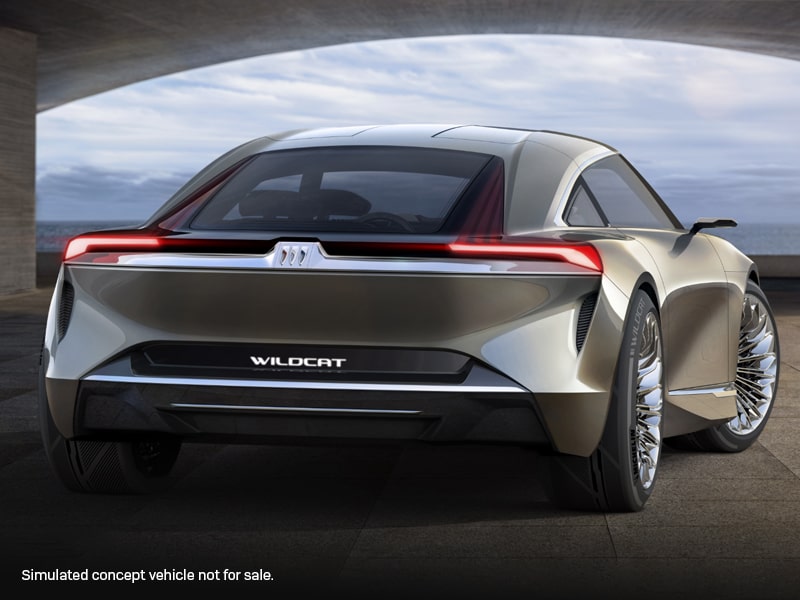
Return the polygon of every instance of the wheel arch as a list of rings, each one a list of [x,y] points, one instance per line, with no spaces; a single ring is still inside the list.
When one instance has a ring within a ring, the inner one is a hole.
[[[661,311],[661,307],[654,278],[651,273],[646,272],[642,274],[634,287],[631,297],[632,298],[636,291],[641,290],[645,292],[650,298],[660,315]]]
[[[578,441],[575,435],[563,435],[554,440],[556,449],[561,452],[582,456],[587,456],[595,450],[600,441],[609,416],[609,409],[623,349],[625,327],[632,317],[632,313],[635,309],[634,302],[638,292],[643,292],[653,304],[660,320],[660,308],[655,277],[648,271],[642,271],[629,291],[620,290],[615,284],[604,284],[589,335],[591,339],[584,348],[579,361],[578,376],[583,382],[606,390],[603,403],[596,399],[589,400],[594,410],[588,410],[588,405],[583,408],[587,415],[591,412],[592,416],[583,420],[583,438]],[[561,399],[559,405],[565,402]]]

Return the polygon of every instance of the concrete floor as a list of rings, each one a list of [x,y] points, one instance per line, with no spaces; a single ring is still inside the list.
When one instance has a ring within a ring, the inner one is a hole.
[[[800,283],[774,281],[764,285],[777,313],[782,347],[781,386],[771,419],[759,442],[741,455],[699,454],[666,449],[654,494],[644,511],[636,514],[594,514],[563,511],[548,503],[537,476],[537,454],[517,447],[471,446],[272,447],[216,445],[185,445],[177,466],[179,481],[171,491],[147,497],[79,495],[65,491],[49,472],[39,438],[35,391],[39,349],[50,289],[0,300],[0,589],[51,590],[53,584],[20,582],[22,569],[132,570],[159,569],[270,571],[275,580],[250,585],[273,598],[292,598],[309,589],[374,597],[403,596],[578,598],[673,598],[678,594],[707,598],[800,598]],[[167,590],[164,584],[93,584],[110,593],[126,590]],[[221,582],[212,589],[237,591],[244,585]],[[83,589],[92,584],[65,583],[57,589]]]

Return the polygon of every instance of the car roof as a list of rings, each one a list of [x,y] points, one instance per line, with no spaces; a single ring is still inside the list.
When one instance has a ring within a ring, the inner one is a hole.
[[[260,139],[258,151],[272,151],[294,148],[328,146],[370,145],[432,147],[489,153],[509,158],[518,153],[520,146],[526,143],[541,144],[559,152],[574,160],[586,154],[598,151],[617,151],[606,144],[580,136],[545,130],[530,130],[492,126],[429,124],[400,124],[396,125],[367,125],[296,130],[270,135]]]
[[[522,154],[527,155],[529,164],[545,164],[545,171],[560,179],[566,171],[577,172],[582,164],[618,152],[613,148],[600,142],[574,135],[544,130],[530,130],[477,125],[409,124],[370,125],[294,130],[256,138],[233,149],[204,168],[175,193],[154,218],[176,204],[243,160],[253,155],[276,151],[318,147],[397,146],[432,148],[477,152],[500,157],[507,163],[509,171],[514,172]]]

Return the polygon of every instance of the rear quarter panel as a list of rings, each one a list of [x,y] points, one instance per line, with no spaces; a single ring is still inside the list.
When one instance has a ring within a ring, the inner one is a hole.
[[[703,234],[690,236],[680,231],[631,229],[623,231],[627,237],[621,241],[603,240],[596,243],[603,257],[605,275],[628,297],[645,282],[651,282],[660,312],[665,354],[665,379],[668,391],[727,384],[734,378],[736,338],[738,327],[738,313],[734,309],[741,304],[742,292],[741,274],[735,271],[731,281],[713,241]],[[728,260],[728,264],[740,269],[744,264]]]

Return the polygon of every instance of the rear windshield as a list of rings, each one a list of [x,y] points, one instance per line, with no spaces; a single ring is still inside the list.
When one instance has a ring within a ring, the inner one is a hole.
[[[489,155],[460,151],[405,147],[336,147],[268,152],[257,156],[229,180],[199,211],[191,223],[191,228],[225,230],[359,231],[433,233],[439,229],[461,195],[490,159]]]

